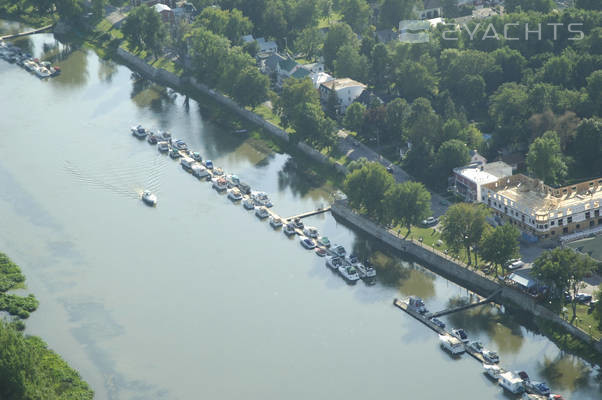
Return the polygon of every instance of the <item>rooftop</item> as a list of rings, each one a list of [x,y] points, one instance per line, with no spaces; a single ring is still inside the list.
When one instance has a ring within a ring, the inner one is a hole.
[[[338,90],[350,87],[360,86],[361,87],[366,88],[366,85],[349,78],[342,78],[338,79],[334,79],[321,84],[331,90]]]
[[[158,3],[160,4],[156,4],[152,7],[154,8],[156,12],[169,11],[171,11],[171,8],[168,6],[164,4]]]
[[[497,162],[489,163],[483,165],[479,162],[472,163],[466,166],[454,169],[455,172],[474,182],[479,185],[495,182],[504,177],[506,177],[512,174],[512,168],[507,164],[498,160]]]

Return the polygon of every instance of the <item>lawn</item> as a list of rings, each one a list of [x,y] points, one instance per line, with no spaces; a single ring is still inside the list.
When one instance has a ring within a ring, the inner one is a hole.
[[[596,320],[593,313],[588,313],[589,306],[584,304],[577,304],[577,319],[574,323],[575,325],[598,340],[602,337],[602,332],[599,328],[599,321]],[[571,318],[572,314],[572,309],[570,305],[567,306],[568,312],[568,317]]]
[[[328,27],[335,24],[336,23],[342,19],[342,15],[340,13],[332,11],[330,15],[330,18],[323,17],[319,19],[318,25],[318,29],[320,29]]]

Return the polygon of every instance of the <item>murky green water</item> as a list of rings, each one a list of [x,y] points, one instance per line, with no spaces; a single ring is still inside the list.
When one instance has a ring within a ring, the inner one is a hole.
[[[484,376],[480,365],[468,356],[454,361],[439,348],[436,335],[391,305],[394,297],[415,294],[424,298],[430,310],[443,309],[449,302],[467,295],[465,290],[411,262],[389,257],[384,250],[324,214],[306,220],[336,242],[376,256],[382,279],[375,286],[349,286],[324,266],[324,260],[301,248],[297,240],[288,238],[183,171],[175,162],[129,134],[129,127],[136,124],[165,128],[226,170],[236,173],[255,188],[270,192],[277,212],[286,217],[329,202],[329,191],[311,187],[290,155],[263,152],[249,139],[209,122],[213,112],[206,108],[207,99],[184,106],[184,96],[146,82],[133,80],[129,69],[100,59],[94,53],[59,44],[46,33],[19,42],[37,55],[52,53],[64,72],[54,80],[42,81],[16,66],[0,60],[0,248],[24,268],[30,289],[40,300],[40,308],[27,323],[29,333],[40,335],[90,382],[100,399],[363,399],[367,398],[466,399],[505,398],[500,389]],[[506,368],[527,370],[532,377],[547,380],[555,391],[573,399],[599,399],[600,385],[590,367],[578,358],[562,354],[553,343],[523,327],[511,317],[489,306],[444,318],[448,325],[462,327],[498,352]],[[143,206],[138,197],[142,189],[152,189],[160,198],[156,210]]]

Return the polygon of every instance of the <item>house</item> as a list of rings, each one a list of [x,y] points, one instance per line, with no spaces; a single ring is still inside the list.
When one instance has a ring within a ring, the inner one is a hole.
[[[316,89],[319,89],[321,84],[330,81],[334,79],[332,76],[327,73],[323,72],[313,73],[313,71],[310,75],[313,84]]]
[[[274,53],[278,51],[277,44],[273,41],[267,41],[262,36],[256,39],[251,35],[244,35],[241,40],[245,43],[256,41],[258,45],[259,49],[258,53]]]
[[[349,105],[362,94],[362,92],[366,89],[366,85],[348,78],[343,78],[339,79],[335,79],[322,83],[319,87],[320,94],[322,101],[326,102],[331,93],[335,93],[339,101],[339,112],[344,113]]]
[[[198,14],[197,10],[192,3],[185,2],[180,2],[176,8],[173,8],[174,16],[176,21],[185,21],[190,23]]]
[[[481,187],[486,184],[495,182],[502,178],[507,177],[512,175],[512,167],[503,162],[485,163],[484,164],[480,161],[476,161],[462,167],[453,168],[453,191],[467,202],[478,202],[481,197]]]
[[[263,53],[256,55],[259,62],[261,72],[265,74],[271,74],[278,73],[278,67],[280,62],[286,59],[285,57],[275,52],[273,53]]]
[[[474,149],[469,152],[470,158],[471,156],[470,164],[475,163],[481,163],[479,164],[484,165],[487,163],[487,159],[484,156],[480,155],[476,149]]]
[[[442,17],[442,9],[440,0],[425,0],[423,5],[424,5],[423,9],[416,12],[421,20],[430,19]]]
[[[311,73],[317,73],[324,72],[324,64],[319,62],[315,62],[317,63],[313,63],[305,64],[301,65],[301,68],[308,70]]]
[[[602,177],[587,181],[563,187],[551,187],[538,180],[521,174],[517,174],[482,185],[479,201],[491,208],[497,219],[513,224],[523,232],[523,236],[532,241],[551,238],[559,238],[563,235],[567,235],[585,231],[592,232],[602,230],[602,217],[600,213],[600,206],[602,202]]]
[[[384,101],[370,90],[364,90],[354,101],[360,103],[369,108],[372,107],[376,107],[384,104]]]
[[[295,71],[298,67],[298,65],[293,59],[289,58],[285,58],[279,62],[277,70],[279,75],[282,79],[285,79],[292,76]]]
[[[166,5],[161,3],[158,3],[152,6],[156,12],[160,14],[161,18],[161,20],[165,23],[173,23],[175,20],[174,12],[173,11],[170,7]]]

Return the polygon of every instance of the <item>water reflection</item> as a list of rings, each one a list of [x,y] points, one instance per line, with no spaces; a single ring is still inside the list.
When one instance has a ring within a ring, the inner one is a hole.
[[[111,61],[105,60],[101,60],[99,65],[98,76],[101,81],[108,84],[112,83],[112,79],[117,72],[118,71],[117,64]]]
[[[51,80],[52,83],[57,87],[69,89],[79,87],[85,84],[89,78],[88,65],[88,54],[86,50],[79,49],[72,52],[68,46],[56,56],[60,60],[61,74]]]
[[[559,353],[556,357],[552,358],[545,356],[543,360],[538,366],[540,374],[548,381],[553,382],[557,389],[574,391],[579,388],[590,386],[590,369],[588,365],[577,357],[562,353]]]

